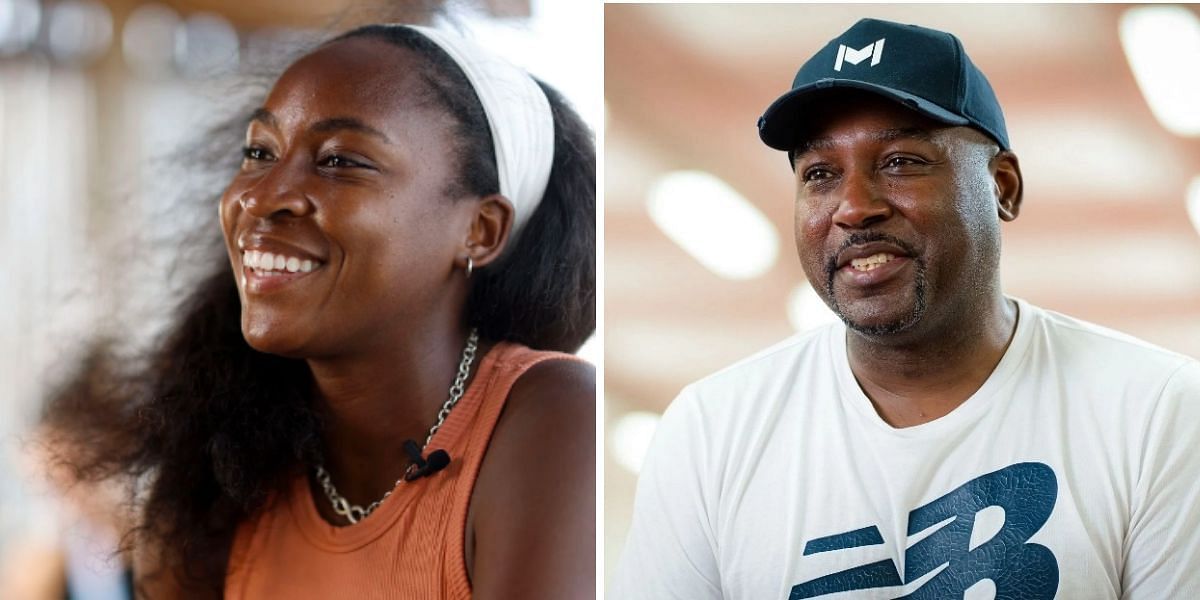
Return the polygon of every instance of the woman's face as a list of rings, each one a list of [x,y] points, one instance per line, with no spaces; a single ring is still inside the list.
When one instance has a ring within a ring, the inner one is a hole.
[[[361,38],[330,43],[295,63],[282,75],[248,127],[244,163],[221,199],[220,218],[242,304],[242,330],[249,344],[260,351],[287,356],[313,358],[371,351],[420,325],[446,299],[454,277],[464,277],[454,266],[470,225],[473,204],[446,197],[456,174],[449,138],[453,121],[425,92],[414,53],[377,39]]]

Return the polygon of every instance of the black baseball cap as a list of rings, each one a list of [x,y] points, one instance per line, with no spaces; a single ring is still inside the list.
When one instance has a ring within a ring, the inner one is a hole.
[[[991,86],[983,74],[968,57],[959,39],[948,33],[918,26],[867,18],[859,21],[825,46],[798,70],[790,90],[769,106],[758,121],[759,136],[766,145],[779,150],[794,151],[799,126],[805,119],[806,105],[823,91],[840,88],[860,89],[887,97],[939,122],[976,128],[995,140],[1003,150],[1009,150],[1010,146],[1002,110]]]

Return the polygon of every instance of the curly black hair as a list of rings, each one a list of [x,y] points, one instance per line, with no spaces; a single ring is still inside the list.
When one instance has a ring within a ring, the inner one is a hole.
[[[144,544],[160,553],[159,566],[198,591],[221,595],[231,542],[238,524],[255,515],[319,456],[322,420],[313,399],[311,375],[305,362],[257,352],[248,345],[241,332],[241,308],[234,277],[217,228],[207,222],[205,261],[212,265],[178,307],[173,324],[146,355],[135,361],[115,357],[110,341],[95,343],[90,355],[48,400],[44,422],[63,447],[71,448],[67,461],[83,482],[123,476],[129,482],[140,518],[126,544]],[[473,276],[465,313],[484,339],[514,341],[534,348],[574,352],[595,330],[595,151],[592,133],[556,91],[538,81],[549,100],[555,123],[554,160],[543,201],[500,259]],[[420,55],[424,90],[458,123],[452,134],[460,179],[450,184],[478,196],[498,192],[495,158],[486,115],[467,78],[453,60],[425,36],[409,27],[370,25],[333,39],[376,37]]]

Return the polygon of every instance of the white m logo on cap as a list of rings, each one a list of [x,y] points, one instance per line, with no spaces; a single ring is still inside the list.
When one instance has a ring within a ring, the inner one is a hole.
[[[881,38],[875,42],[857,50],[840,44],[834,68],[835,71],[840,71],[844,60],[853,65],[859,64],[869,56],[871,59],[870,67],[879,64],[882,54],[885,38]]]

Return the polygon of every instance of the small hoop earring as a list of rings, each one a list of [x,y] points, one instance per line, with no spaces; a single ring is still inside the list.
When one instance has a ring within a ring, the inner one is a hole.
[[[465,270],[466,272],[466,277],[469,278],[471,277],[473,270],[473,260],[469,255],[467,258],[467,262]]]

